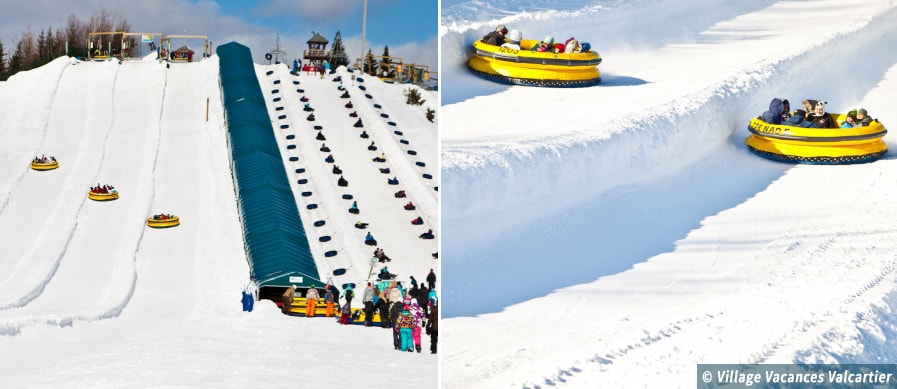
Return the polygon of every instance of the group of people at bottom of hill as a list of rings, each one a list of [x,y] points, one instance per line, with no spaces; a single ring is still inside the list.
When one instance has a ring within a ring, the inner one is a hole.
[[[791,112],[789,99],[773,98],[769,105],[769,109],[760,115],[760,119],[769,124],[781,124],[799,127],[812,128],[850,128],[870,125],[874,120],[868,115],[868,111],[863,108],[850,110],[846,115],[840,126],[826,109],[827,101],[807,99],[801,101],[802,107]]]
[[[35,163],[47,163],[56,162],[56,160],[54,156],[50,156],[49,158],[44,155],[43,155],[39,158],[35,156],[35,157],[32,162]]]
[[[394,349],[407,352],[421,352],[421,333],[424,332],[430,336],[430,350],[434,355],[437,351],[438,333],[438,299],[435,289],[435,273],[433,288],[429,288],[424,284],[419,285],[412,275],[411,279],[412,288],[407,290],[402,286],[401,281],[381,281],[376,283],[368,282],[362,297],[365,315],[365,326],[373,326],[372,320],[376,310],[380,314],[381,327],[391,329]],[[419,301],[428,301],[423,306]]]

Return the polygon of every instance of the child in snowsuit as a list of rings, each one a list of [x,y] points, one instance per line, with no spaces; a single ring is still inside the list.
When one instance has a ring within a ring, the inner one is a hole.
[[[414,321],[415,321],[414,317],[411,313],[408,305],[405,305],[401,314],[397,321],[397,326],[396,331],[399,331],[401,339],[401,351],[407,351],[412,352],[414,348],[412,336],[413,336]]]
[[[414,346],[417,352],[420,353],[421,351],[421,331],[424,324],[425,319],[425,315],[422,308],[419,305],[417,299],[412,299],[410,311],[415,319],[415,324],[413,328],[412,335]]]

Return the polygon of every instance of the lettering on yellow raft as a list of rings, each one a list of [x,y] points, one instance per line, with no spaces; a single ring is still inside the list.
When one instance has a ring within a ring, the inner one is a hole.
[[[783,128],[776,125],[766,123],[762,123],[754,127],[754,130],[758,132],[772,134],[780,134],[787,133],[788,129]]]
[[[515,49],[508,48],[504,47],[500,47],[499,50],[499,52],[504,53],[508,53],[516,55],[519,53],[519,50]]]

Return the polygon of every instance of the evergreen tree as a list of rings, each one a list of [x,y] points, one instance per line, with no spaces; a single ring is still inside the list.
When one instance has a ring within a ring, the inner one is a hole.
[[[340,66],[349,66],[349,58],[344,46],[341,41],[341,35],[340,31],[337,31],[334,39],[331,45],[331,56],[329,61],[332,69]]]
[[[74,56],[86,56],[87,38],[86,26],[73,14],[68,18],[65,30],[65,41],[67,42],[70,49],[69,55]]]
[[[5,59],[6,55],[2,41],[2,38],[0,38],[0,80],[4,80],[8,79],[7,78],[6,72],[7,73],[6,63]]]
[[[369,50],[362,68],[364,73],[376,76],[376,70],[378,66],[378,61],[374,57],[370,49]]]
[[[46,35],[44,31],[45,30],[41,30],[38,36],[37,41],[37,55],[34,60],[32,64],[32,68],[36,68],[44,64],[46,59],[49,55],[48,53]]]

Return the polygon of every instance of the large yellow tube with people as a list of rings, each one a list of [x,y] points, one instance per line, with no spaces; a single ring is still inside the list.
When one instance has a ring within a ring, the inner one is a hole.
[[[467,64],[472,72],[484,78],[499,82],[520,85],[556,87],[580,87],[596,85],[602,80],[598,67],[602,60],[598,53],[593,51],[569,53],[537,52],[529,50],[540,42],[533,40],[520,40],[520,50],[491,45],[478,40],[472,46],[472,54]]]
[[[751,134],[744,140],[751,151],[766,158],[784,162],[814,164],[850,164],[871,162],[881,158],[889,150],[883,139],[887,131],[879,121],[873,120],[869,125],[849,128],[810,128],[787,125],[768,124],[758,117],[751,120],[748,129]],[[842,124],[847,115],[831,113],[837,124]]]

